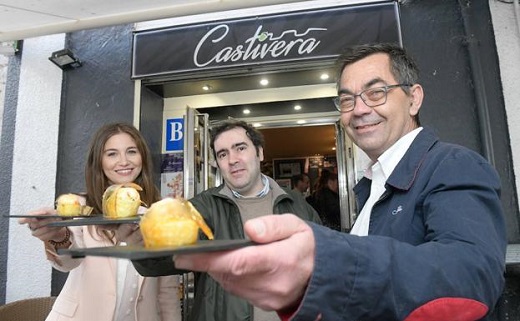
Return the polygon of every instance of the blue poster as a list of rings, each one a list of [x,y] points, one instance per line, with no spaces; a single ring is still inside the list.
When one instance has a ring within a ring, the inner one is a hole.
[[[184,122],[183,118],[178,118],[174,119],[166,119],[166,146],[165,150],[168,152],[175,151],[183,151],[184,143],[184,125],[183,127]]]

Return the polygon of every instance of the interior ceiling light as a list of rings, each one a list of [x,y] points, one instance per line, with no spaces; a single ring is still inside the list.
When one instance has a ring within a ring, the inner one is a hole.
[[[336,148],[337,147],[332,147],[332,151],[333,149],[335,152]]]
[[[212,86],[211,86],[207,84],[206,84],[202,86],[202,88],[204,91],[208,91],[212,89]]]
[[[294,110],[301,110],[302,106],[301,108],[301,105],[295,105],[294,108]]]
[[[256,127],[260,127],[263,125],[260,123],[255,123],[254,122],[253,127],[258,128]]]
[[[297,124],[304,124],[307,122],[304,120],[299,120],[298,119]]]
[[[63,70],[73,69],[81,67],[82,65],[81,61],[77,58],[74,55],[69,49],[64,49],[52,53],[50,58],[48,59],[56,65]]]
[[[243,112],[243,114],[250,114],[250,110],[248,109],[244,109]]]
[[[320,79],[322,80],[326,80],[329,79],[329,75],[326,73],[324,73],[320,75]]]
[[[263,78],[263,79],[260,80],[260,85],[265,86],[267,86],[269,83],[268,79]]]

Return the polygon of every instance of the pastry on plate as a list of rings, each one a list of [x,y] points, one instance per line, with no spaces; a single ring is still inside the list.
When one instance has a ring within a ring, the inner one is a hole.
[[[195,243],[197,242],[199,227],[209,239],[213,239],[213,234],[201,215],[189,201],[179,198],[166,198],[151,205],[140,220],[140,228],[143,236],[145,247],[153,248],[158,247],[181,246]]]

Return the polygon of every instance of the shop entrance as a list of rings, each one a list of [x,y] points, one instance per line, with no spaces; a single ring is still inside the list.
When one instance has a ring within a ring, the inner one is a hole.
[[[162,108],[160,124],[155,119],[146,129],[155,131],[162,127],[161,138],[165,139],[165,125],[168,119],[187,117],[187,110],[195,110],[197,114],[208,115],[208,125],[201,126],[208,129],[212,123],[231,118],[243,120],[257,127],[266,136],[265,157],[263,172],[276,180],[282,186],[291,187],[290,177],[295,174],[307,173],[314,184],[324,169],[338,174],[342,230],[348,231],[353,223],[355,216],[355,209],[352,190],[358,175],[356,167],[354,147],[338,123],[339,115],[333,104],[332,99],[336,93],[336,87],[333,81],[333,68],[329,65],[305,70],[238,75],[218,78],[214,77],[192,80],[174,80],[159,82],[149,81],[141,87],[141,124],[144,117],[150,117],[149,105],[154,104],[157,115]],[[184,155],[184,162],[202,155],[200,146],[193,146],[194,156]],[[192,171],[184,175],[184,182],[196,181],[196,177],[186,177],[186,175],[201,175]],[[161,155],[169,154],[161,142]],[[208,186],[219,184],[218,175]],[[205,166],[210,166],[212,161],[204,161]],[[212,173],[215,169],[207,169],[206,173]],[[203,139],[204,135],[200,135],[195,141]],[[188,122],[191,126],[192,121],[185,122],[185,130]],[[157,136],[151,139],[157,141]]]
[[[229,106],[218,108],[198,108],[197,112],[209,114],[210,123],[217,122],[229,118],[242,119],[255,126],[265,137],[264,161],[262,167],[262,172],[276,180],[278,184],[284,187],[292,188],[291,177],[298,174],[307,174],[311,180],[308,196],[313,193],[320,177],[323,172],[327,171],[338,174],[342,230],[349,231],[355,215],[351,191],[354,181],[348,182],[349,178],[354,179],[354,170],[353,147],[351,142],[339,137],[346,137],[341,127],[338,123],[339,114],[335,110],[330,97],[303,100],[285,101]],[[249,111],[248,115],[256,113],[256,117],[244,117],[244,111]],[[293,112],[296,105],[298,112]]]
[[[266,137],[266,161],[263,165],[263,172],[278,181],[280,185],[290,186],[290,177],[293,173],[306,172],[315,180],[325,168],[338,173],[341,230],[348,232],[354,221],[355,209],[352,191],[358,172],[355,165],[356,150],[338,123],[339,115],[331,99],[337,94],[334,79],[334,68],[328,64],[300,70],[285,70],[229,75],[208,75],[195,79],[158,79],[136,80],[136,94],[140,99],[135,109],[142,134],[152,142],[151,147],[155,152],[158,164],[164,163],[165,156],[183,164],[182,179],[175,180],[179,173],[168,173],[169,177],[166,183],[182,180],[189,189],[183,188],[188,198],[207,182],[199,183],[205,172],[210,174],[208,188],[219,184],[219,172],[211,167],[212,159],[200,159],[204,154],[209,155],[209,135],[199,131],[209,129],[214,122],[229,118],[241,119],[257,127]],[[171,119],[184,121],[184,139],[190,139],[194,144],[183,150],[172,152],[165,149],[166,125]],[[193,285],[189,273],[182,278],[185,287],[183,304],[185,317],[191,306]],[[161,177],[167,176],[161,170]]]

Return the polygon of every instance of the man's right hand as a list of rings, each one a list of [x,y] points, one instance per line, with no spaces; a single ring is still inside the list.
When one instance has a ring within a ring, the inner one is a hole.
[[[304,294],[314,268],[315,242],[311,227],[297,216],[290,214],[283,215],[269,215],[247,221],[244,227],[246,233],[251,240],[261,244],[230,251],[182,255],[176,256],[174,260],[176,268],[196,271],[207,272],[228,291],[249,301],[254,305],[266,310],[286,310],[298,305]]]

